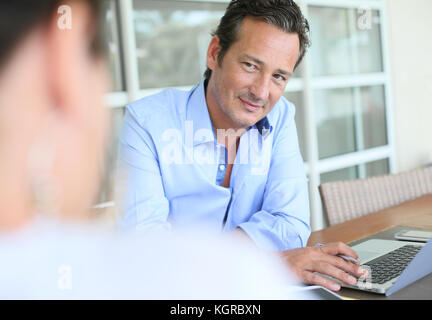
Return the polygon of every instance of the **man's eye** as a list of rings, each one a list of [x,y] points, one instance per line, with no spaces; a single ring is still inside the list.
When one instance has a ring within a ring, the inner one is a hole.
[[[287,79],[287,78],[279,74],[275,74],[274,77],[276,80],[285,82]]]
[[[246,68],[246,69],[253,70],[255,69],[255,66],[253,64],[246,62],[243,63]]]

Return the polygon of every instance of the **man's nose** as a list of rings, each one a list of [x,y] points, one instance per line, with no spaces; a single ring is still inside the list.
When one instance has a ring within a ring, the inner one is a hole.
[[[258,100],[264,103],[267,101],[269,96],[270,78],[264,75],[262,75],[256,78],[250,90],[250,91],[253,95],[257,101]]]

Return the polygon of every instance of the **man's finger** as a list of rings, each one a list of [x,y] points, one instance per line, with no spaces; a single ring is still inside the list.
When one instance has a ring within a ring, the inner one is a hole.
[[[301,276],[302,279],[304,283],[312,285],[318,285],[326,288],[333,291],[339,291],[341,287],[340,285],[335,282],[331,280],[309,271],[304,271]]]
[[[354,285],[357,283],[357,279],[346,272],[342,269],[337,267],[330,263],[324,262],[320,262],[315,265],[314,271],[318,272],[323,275],[329,276],[333,278],[341,281],[345,283],[350,285]]]
[[[326,262],[346,272],[353,274],[358,277],[360,277],[363,275],[364,271],[359,265],[351,262],[347,261],[341,257],[328,254],[324,255],[323,255],[321,259]]]
[[[323,246],[321,248],[322,251],[328,254],[334,255],[344,255],[353,258],[357,260],[359,258],[357,254],[352,248],[345,244],[341,242],[337,242],[335,243],[330,243]]]

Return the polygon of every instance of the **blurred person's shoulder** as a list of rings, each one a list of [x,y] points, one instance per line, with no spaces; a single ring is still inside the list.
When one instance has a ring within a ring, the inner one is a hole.
[[[162,233],[138,237],[131,234],[122,234],[88,226],[68,225],[52,222],[43,223],[39,222],[16,233],[0,236],[0,252],[5,262],[0,267],[0,298],[37,299],[105,299],[282,299],[289,298],[285,290],[293,282],[280,260],[270,254],[255,250],[251,246],[236,242],[231,239],[197,233]]]

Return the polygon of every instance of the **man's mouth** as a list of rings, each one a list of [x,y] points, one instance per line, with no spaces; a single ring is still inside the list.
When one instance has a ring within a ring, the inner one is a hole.
[[[262,108],[262,106],[260,105],[255,104],[241,98],[239,98],[239,99],[245,107],[248,110],[253,112],[258,110]]]

